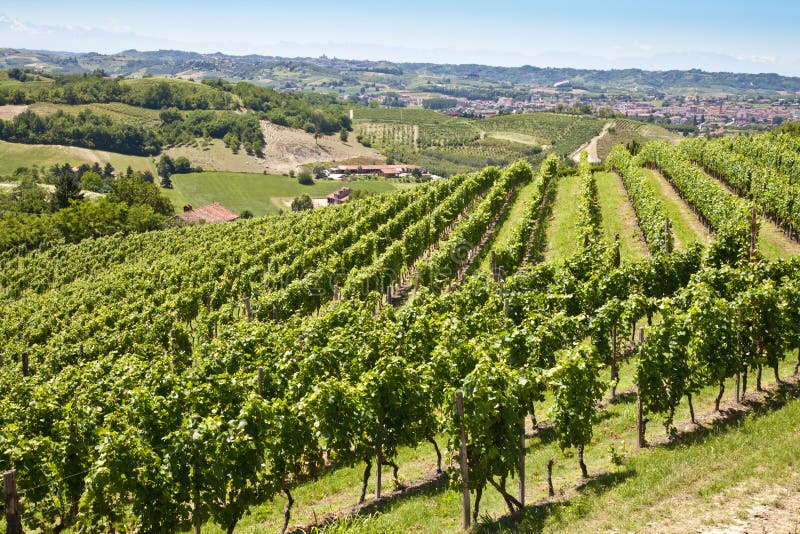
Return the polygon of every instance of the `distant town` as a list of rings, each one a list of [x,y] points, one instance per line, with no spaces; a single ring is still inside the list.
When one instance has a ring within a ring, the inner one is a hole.
[[[519,113],[528,111],[575,112],[615,115],[670,125],[685,125],[678,131],[709,132],[713,133],[723,128],[739,128],[772,126],[783,122],[800,120],[800,97],[784,98],[750,98],[730,96],[715,98],[691,96],[670,96],[657,95],[635,98],[628,95],[590,96],[572,93],[549,93],[532,91],[529,99],[502,97],[490,100],[482,99],[453,98],[451,106],[441,111],[451,115],[485,117],[505,113]],[[405,107],[423,107],[428,98],[439,95],[424,95],[409,92],[393,95],[377,94],[367,99],[385,105],[390,99],[398,105]]]

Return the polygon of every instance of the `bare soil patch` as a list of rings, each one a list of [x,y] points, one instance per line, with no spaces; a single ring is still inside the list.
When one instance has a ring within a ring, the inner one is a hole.
[[[339,163],[356,158],[373,158],[380,161],[385,160],[377,150],[365,147],[353,139],[344,143],[336,136],[324,136],[316,141],[313,135],[301,130],[283,127],[262,120],[261,125],[266,144],[262,161],[264,170],[270,173],[283,174],[293,170],[297,171],[303,165],[316,162],[335,162]]]
[[[28,105],[4,105],[0,107],[0,119],[5,120],[11,120],[28,109]]]

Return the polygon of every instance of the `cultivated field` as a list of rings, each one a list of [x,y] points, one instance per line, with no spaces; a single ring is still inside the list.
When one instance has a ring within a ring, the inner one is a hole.
[[[247,209],[257,216],[272,214],[276,214],[280,211],[289,211],[293,198],[305,193],[314,198],[324,197],[342,186],[374,193],[390,191],[406,184],[396,184],[388,180],[375,179],[347,183],[331,180],[319,180],[312,186],[301,186],[295,178],[280,175],[224,172],[204,172],[197,174],[173,175],[172,180],[174,188],[162,190],[178,210],[188,203],[196,207],[215,202],[219,202],[233,211],[240,212]]]

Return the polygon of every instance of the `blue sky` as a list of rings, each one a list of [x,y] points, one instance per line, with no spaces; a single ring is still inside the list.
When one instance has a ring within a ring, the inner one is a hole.
[[[387,2],[373,1],[204,1],[84,1],[8,0],[0,4],[0,47],[35,48],[109,53],[131,48],[146,50],[165,48],[237,54],[251,53],[290,56],[333,56],[351,58],[509,65],[568,66],[587,68],[693,68],[800,75],[800,2],[785,0],[737,1],[733,0],[671,0],[656,3],[643,0],[570,1],[446,0]]]

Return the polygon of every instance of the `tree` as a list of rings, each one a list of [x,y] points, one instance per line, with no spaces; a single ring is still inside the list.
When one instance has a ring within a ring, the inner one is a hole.
[[[24,213],[42,213],[48,210],[48,194],[31,176],[23,176],[16,186],[9,195],[9,200],[14,211],[18,211]]]
[[[313,114],[313,126],[315,143],[319,146],[319,139],[323,132],[323,127],[325,120],[324,113],[320,110],[316,110]]]
[[[170,177],[168,176],[163,176],[160,182],[160,186],[165,189],[171,189],[173,188],[173,184]]]
[[[105,178],[109,178],[113,177],[114,173],[114,167],[110,164],[112,163],[106,163],[103,169],[103,175]]]
[[[254,217],[254,215],[252,211],[248,209],[244,209],[240,214],[240,218],[243,219],[250,219]]]
[[[77,176],[68,169],[60,169],[56,176],[54,184],[55,188],[51,201],[51,204],[54,211],[68,207],[72,201],[79,201],[83,199],[83,194],[81,193],[80,182]]]
[[[99,174],[93,171],[82,173],[80,180],[82,189],[101,193],[107,192],[108,182]]]
[[[183,174],[195,172],[202,172],[202,167],[192,167],[191,162],[185,157],[182,156],[175,159],[173,163],[173,170],[172,174]]]
[[[174,163],[171,157],[164,153],[160,158],[156,166],[158,174],[163,178],[167,178],[173,174],[175,170]]]
[[[183,121],[183,115],[175,108],[170,108],[160,112],[159,116],[162,121],[166,124],[170,124],[176,122]]]
[[[301,185],[312,185],[314,184],[312,176],[308,171],[302,171],[298,176],[298,183]]]
[[[326,173],[326,169],[322,166],[318,165],[319,166],[315,166],[312,170],[313,177],[317,179],[323,179],[327,177]]]
[[[309,210],[313,209],[313,202],[311,198],[308,194],[303,194],[293,199],[291,206],[292,211],[300,211]]]
[[[341,141],[343,142],[347,142],[348,140],[348,132],[345,128],[341,128],[339,136]]]
[[[625,145],[625,148],[629,151],[631,155],[636,156],[639,152],[641,149],[641,145],[638,141],[634,139]]]
[[[142,206],[150,206],[154,212],[166,216],[171,215],[174,211],[172,203],[165,197],[161,193],[155,185],[142,179],[141,175],[138,174],[130,177],[123,177],[114,181],[111,185],[111,190],[107,198],[113,202],[120,202],[124,203],[130,207],[137,205]]]

